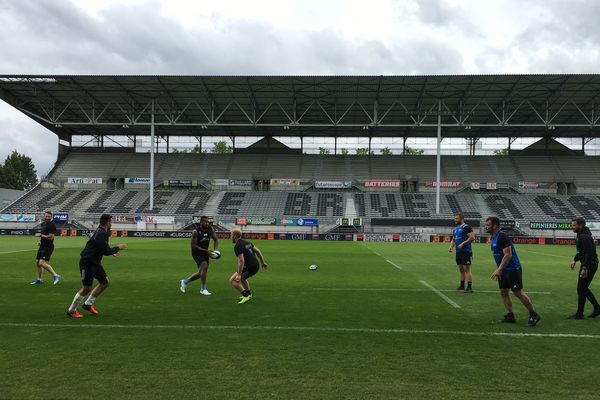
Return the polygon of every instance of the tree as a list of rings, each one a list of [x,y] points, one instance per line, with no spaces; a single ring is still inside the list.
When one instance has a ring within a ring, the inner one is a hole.
[[[341,155],[345,155],[344,156],[349,154],[349,153],[348,149],[344,148],[342,148],[341,151]]]
[[[507,148],[502,149],[494,150],[493,154],[495,155],[502,156],[509,155],[509,149]]]
[[[423,149],[416,149],[406,146],[403,151],[403,155],[421,155],[425,152],[424,151]]]
[[[233,150],[232,146],[228,146],[226,142],[227,141],[218,141],[220,142],[215,142],[211,152],[215,154],[229,154],[233,152]],[[199,149],[199,146],[195,146],[198,147]]]
[[[369,152],[369,149],[367,148],[357,148],[356,150],[355,148],[356,155],[368,155],[373,154],[373,152]]]
[[[326,148],[322,147],[319,147],[319,154],[322,155],[326,155],[330,154],[330,150]]]
[[[17,151],[13,151],[11,155],[8,156],[0,169],[0,187],[11,189],[20,190],[30,189],[32,187],[38,182],[35,167],[30,157],[23,154],[19,154]]]
[[[380,153],[383,155],[392,155],[392,151],[387,147],[380,149]]]

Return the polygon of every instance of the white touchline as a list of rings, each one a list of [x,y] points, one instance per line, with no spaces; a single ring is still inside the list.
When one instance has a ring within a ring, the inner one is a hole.
[[[411,329],[405,328],[355,328],[333,327],[287,326],[250,326],[228,325],[156,325],[94,324],[55,324],[0,322],[0,327],[33,328],[49,328],[110,329],[171,330],[228,330],[301,331],[355,333],[411,334],[453,335],[494,337],[495,336],[522,337],[557,338],[581,338],[600,339],[600,335],[567,333],[539,333],[517,332],[488,332],[466,331],[434,330]]]
[[[427,292],[431,289],[411,288],[349,288],[351,287],[343,288],[338,287],[328,288],[320,287],[316,287],[311,290],[324,291],[387,291],[410,292]],[[500,292],[497,290],[477,290],[476,293],[497,294]],[[539,294],[550,295],[552,292],[538,291],[527,291],[528,294]],[[458,291],[455,289],[437,289],[441,292],[454,293]]]
[[[426,281],[420,280],[419,282],[430,289],[430,290],[434,292],[449,304],[455,308],[461,309],[460,308],[462,307],[456,303],[447,296],[444,294],[439,290],[428,283]]]

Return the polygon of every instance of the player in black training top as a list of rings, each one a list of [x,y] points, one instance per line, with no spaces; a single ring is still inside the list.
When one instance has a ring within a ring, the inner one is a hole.
[[[218,251],[218,239],[212,227],[211,227],[207,216],[201,216],[199,224],[196,224],[196,229],[192,232],[191,245],[192,256],[198,267],[198,271],[186,279],[180,280],[180,291],[185,293],[186,291],[187,284],[198,279],[201,279],[201,285],[200,294],[208,296],[212,294],[206,289],[207,270],[212,253],[209,249],[211,237],[213,241],[213,251]]]
[[[259,268],[259,264],[257,257],[260,261],[260,266],[266,270],[268,267],[261,251],[251,243],[242,239],[242,234],[240,230],[233,230],[231,233],[231,238],[234,245],[234,252],[237,258],[238,266],[237,271],[230,278],[230,283],[243,295],[237,304],[243,304],[251,300],[252,296],[249,284],[247,280],[258,272]]]
[[[600,305],[589,287],[598,269],[598,263],[599,263],[594,241],[590,230],[586,225],[585,219],[581,217],[572,218],[571,224],[573,232],[577,233],[576,245],[577,253],[570,266],[573,271],[578,260],[581,264],[577,286],[578,300],[578,305],[576,313],[569,317],[569,319],[579,320],[584,318],[584,308],[586,300],[590,302],[594,308],[589,317],[594,318],[600,315]]]
[[[76,293],[72,302],[67,311],[67,315],[74,318],[82,318],[83,316],[77,311],[78,305],[82,302],[86,295],[90,294],[82,308],[97,316],[98,312],[94,307],[94,302],[99,295],[107,288],[109,281],[106,273],[101,263],[103,256],[108,255],[118,256],[120,251],[127,248],[127,244],[120,244],[116,247],[109,247],[109,234],[112,223],[112,216],[104,213],[100,218],[100,225],[87,242],[85,247],[80,254],[81,257],[79,265],[82,282],[82,288]],[[92,291],[93,280],[96,279],[99,283]]]
[[[56,232],[56,226],[52,219],[52,214],[49,210],[44,213],[44,221],[41,225],[41,231],[34,236],[40,237],[39,248],[36,257],[37,278],[31,284],[43,284],[42,274],[44,269],[53,275],[53,282],[55,286],[60,281],[61,276],[57,274],[53,268],[49,263],[52,254],[54,250],[54,239]]]

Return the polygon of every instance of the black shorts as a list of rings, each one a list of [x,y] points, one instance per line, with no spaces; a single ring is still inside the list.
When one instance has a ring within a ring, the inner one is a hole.
[[[36,256],[36,260],[41,260],[50,261],[51,256],[54,250],[54,246],[41,246],[38,251]]]
[[[465,265],[470,266],[472,262],[472,253],[458,253],[457,251],[456,256],[456,264],[459,265]]]
[[[198,266],[199,267],[202,262],[206,262],[208,267],[210,258],[208,255],[199,253],[192,252],[192,256],[194,260]]]
[[[510,289],[512,290],[523,289],[522,276],[522,269],[515,269],[507,271],[502,273],[498,282],[500,289]]]
[[[248,266],[249,265],[244,265],[242,272],[242,279],[246,280],[251,277],[255,275],[258,271],[260,266],[256,265],[252,265]]]
[[[102,265],[90,260],[81,258],[79,264],[82,283],[85,286],[90,286],[93,284],[93,280],[96,279],[99,283],[104,284],[108,283],[107,275]]]

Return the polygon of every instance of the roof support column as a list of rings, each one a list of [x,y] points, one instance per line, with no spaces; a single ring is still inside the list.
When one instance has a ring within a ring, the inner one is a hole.
[[[441,100],[438,100],[437,127],[437,151],[436,158],[437,156],[436,163],[436,215],[440,215],[440,189],[441,185],[440,181],[441,177],[440,178],[441,172]]]
[[[153,210],[154,206],[154,163],[155,129],[154,103],[152,99],[151,114],[151,132],[150,130],[151,138],[150,167],[150,185],[149,210]]]

